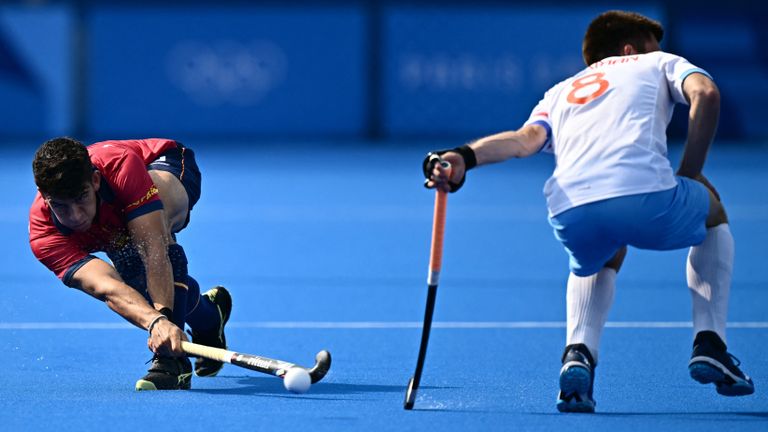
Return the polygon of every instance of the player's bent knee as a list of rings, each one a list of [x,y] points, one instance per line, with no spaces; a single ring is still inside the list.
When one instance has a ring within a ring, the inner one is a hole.
[[[728,219],[723,205],[721,201],[717,199],[717,198],[712,191],[709,191],[710,197],[710,201],[709,212],[706,221],[706,227],[709,228],[720,225],[721,224],[728,223]]]
[[[622,265],[627,253],[627,247],[625,246],[620,248],[616,253],[604,266],[605,267],[614,269],[618,273]]]

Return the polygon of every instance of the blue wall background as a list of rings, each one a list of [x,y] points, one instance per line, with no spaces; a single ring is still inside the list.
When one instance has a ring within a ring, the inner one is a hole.
[[[622,4],[552,1],[536,7],[523,2],[290,1],[265,3],[236,1],[114,2],[84,1],[4,2],[0,10],[0,138],[39,137],[66,134],[92,138],[160,135],[217,138],[313,138],[396,139],[432,137],[470,137],[518,127],[547,88],[581,69],[581,38],[590,19],[609,8],[635,10],[661,21],[667,27],[663,48],[684,56],[713,74],[724,96],[719,137],[757,139],[768,137],[768,103],[768,42],[768,6],[730,1],[727,6],[685,1],[667,3],[642,1]],[[680,108],[669,133],[684,137],[685,118]]]

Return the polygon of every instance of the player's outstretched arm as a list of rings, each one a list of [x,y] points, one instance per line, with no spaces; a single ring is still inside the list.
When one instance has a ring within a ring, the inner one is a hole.
[[[520,158],[529,156],[539,151],[547,139],[547,131],[543,126],[536,124],[529,124],[516,131],[508,131],[484,137],[475,141],[468,145],[452,150],[441,150],[430,152],[424,160],[422,166],[426,180],[425,184],[426,188],[439,188],[448,192],[454,192],[460,189],[464,182],[466,173],[470,169],[480,165],[499,162],[512,158]],[[450,164],[450,169],[447,169],[440,164],[435,164],[430,162],[432,154],[440,155],[441,159]]]
[[[499,162],[514,158],[521,158],[529,156],[538,152],[546,142],[547,136],[547,131],[543,126],[536,124],[531,124],[522,127],[516,131],[511,131],[503,132],[482,138],[470,144],[470,147],[474,150],[478,166],[481,165]]]
[[[93,297],[105,302],[107,306],[128,321],[140,328],[148,330],[152,326],[148,343],[150,349],[155,353],[182,355],[181,340],[186,340],[183,332],[166,317],[161,319],[161,313],[154,309],[138,291],[123,282],[121,278],[113,266],[99,259],[92,259],[75,272],[72,279],[74,285]]]
[[[719,119],[720,103],[720,93],[714,82],[704,74],[694,72],[683,81],[683,92],[690,105],[687,141],[684,150],[678,174],[685,177],[696,178],[701,175],[708,151],[714,137]]]

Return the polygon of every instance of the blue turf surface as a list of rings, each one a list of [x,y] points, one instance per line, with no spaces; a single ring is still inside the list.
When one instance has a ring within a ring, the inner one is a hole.
[[[238,427],[250,430],[577,430],[603,431],[660,430],[768,430],[768,310],[768,271],[764,246],[768,237],[768,146],[719,143],[711,154],[706,173],[719,189],[729,210],[737,251],[730,314],[729,344],[757,385],[755,396],[727,399],[688,378],[690,299],[685,283],[685,252],[648,252],[632,250],[619,277],[616,299],[604,338],[596,382],[597,415],[562,415],[555,411],[559,358],[562,348],[567,258],[549,231],[541,188],[553,165],[546,155],[474,171],[463,191],[449,197],[444,264],[424,377],[415,412],[402,411],[403,392],[415,364],[423,313],[433,193],[421,188],[419,161],[424,151],[453,143],[302,145],[274,142],[257,152],[246,146],[232,148],[186,141],[197,153],[204,176],[203,195],[188,229],[178,238],[189,254],[191,273],[205,286],[221,283],[229,287],[235,302],[228,339],[232,348],[309,365],[319,349],[331,350],[335,362],[327,378],[305,395],[287,395],[278,379],[228,365],[217,379],[194,379],[192,392],[136,393],[132,385],[146,370],[145,333],[126,326],[102,304],[62,285],[34,259],[26,243],[26,214],[34,192],[29,166],[35,146],[0,146],[0,189],[7,195],[0,207],[0,234],[7,245],[0,263],[0,430],[133,430],[151,428],[192,431]],[[677,160],[680,148],[673,148],[672,159]]]

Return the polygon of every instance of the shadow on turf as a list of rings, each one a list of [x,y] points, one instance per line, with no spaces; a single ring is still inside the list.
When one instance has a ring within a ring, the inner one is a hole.
[[[726,418],[730,420],[735,420],[748,421],[762,419],[768,419],[768,412],[649,412],[643,413],[639,412],[581,413],[560,413],[553,410],[553,412],[538,412],[526,413],[535,416],[558,417],[567,418],[571,416],[583,418],[591,418],[652,417],[669,417],[679,419],[683,419],[688,416],[693,420],[700,420],[703,418],[710,418],[714,420]],[[481,414],[510,414],[514,415],[527,414],[519,411],[491,410],[482,409],[456,408],[444,406],[434,401],[418,401],[412,411],[437,412],[470,413]]]
[[[199,379],[193,382],[193,387],[191,391],[195,392],[217,394],[238,394],[242,395],[269,394],[284,396],[287,392],[279,378],[269,377],[234,376],[218,376],[216,380],[226,380],[233,383],[229,388],[201,389],[195,389],[195,382],[200,383]],[[327,382],[321,381],[311,387],[307,395],[344,395],[374,393],[396,393],[405,392],[405,386],[370,384],[354,384]],[[426,386],[425,389],[443,389],[448,387],[432,387]]]
[[[619,412],[615,413],[596,413],[600,416],[611,417],[623,417],[646,416],[665,416],[678,417],[691,416],[699,420],[703,417],[715,417],[715,418],[736,416],[734,417],[750,417],[768,419],[768,412],[666,412],[632,413],[624,413]]]
[[[537,415],[552,416],[568,416],[591,417],[664,417],[680,418],[691,417],[691,419],[698,420],[705,418],[719,419],[725,417],[746,417],[742,420],[748,420],[748,418],[763,419],[768,419],[768,412],[723,412],[719,411],[717,412],[608,412],[586,413],[560,413],[556,412],[546,413],[537,413]]]

